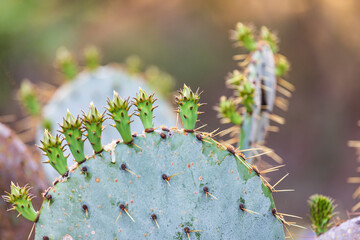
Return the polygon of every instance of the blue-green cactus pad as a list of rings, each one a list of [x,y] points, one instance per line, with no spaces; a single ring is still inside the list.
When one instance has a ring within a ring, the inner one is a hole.
[[[254,171],[250,172],[240,160],[208,137],[205,141],[198,140],[194,133],[186,133],[174,129],[161,137],[159,131],[136,137],[132,145],[114,142],[106,147],[106,151],[89,158],[86,162],[70,171],[69,178],[60,181],[47,193],[52,195],[51,203],[44,199],[39,220],[36,224],[36,239],[41,240],[45,236],[52,240],[65,239],[129,239],[184,240],[188,239],[183,229],[188,226],[192,230],[204,230],[200,232],[190,232],[191,240],[227,239],[255,239],[260,240],[285,239],[282,223],[272,213],[274,203],[271,193]],[[119,204],[127,204],[127,211],[135,221],[134,223],[124,211],[116,223],[114,223],[120,212]],[[168,175],[180,174],[170,179],[171,187],[161,178],[164,173]],[[259,213],[253,214],[240,210],[239,206],[242,202],[246,209]],[[203,189],[206,185],[216,199],[204,193]],[[150,216],[156,214],[160,230]],[[123,162],[128,170],[134,172],[137,176],[121,169]],[[80,170],[84,167],[88,168],[86,175]],[[87,215],[83,208],[84,203],[88,209]]]

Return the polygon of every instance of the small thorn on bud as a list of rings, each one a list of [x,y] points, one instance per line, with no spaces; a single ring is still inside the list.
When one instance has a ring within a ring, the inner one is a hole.
[[[272,213],[275,217],[277,213],[277,210],[274,208],[272,209]]]
[[[234,155],[235,155],[235,150],[232,146],[228,146],[227,149],[227,151]]]

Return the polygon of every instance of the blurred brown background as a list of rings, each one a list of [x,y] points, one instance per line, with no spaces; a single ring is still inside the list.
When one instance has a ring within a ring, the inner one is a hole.
[[[258,26],[265,25],[276,31],[281,41],[280,52],[288,57],[293,67],[288,78],[297,88],[290,102],[289,112],[281,113],[286,119],[286,124],[280,128],[280,133],[270,133],[268,142],[286,162],[285,171],[270,175],[274,181],[288,171],[291,175],[278,187],[296,189],[295,193],[275,193],[277,206],[280,212],[287,212],[306,217],[308,210],[306,200],[312,193],[322,193],[335,198],[341,216],[346,218],[345,214],[355,203],[351,195],[356,187],[347,183],[347,178],[356,175],[356,160],[355,151],[347,146],[347,140],[360,139],[360,128],[356,127],[360,116],[360,103],[359,99],[360,85],[360,2],[356,0],[250,0],[201,0],[193,1],[185,0],[155,1],[150,0],[124,1],[78,1],[74,2],[29,0],[25,1],[1,0],[0,5],[0,115],[19,114],[19,106],[14,98],[14,93],[20,81],[26,77],[34,81],[56,82],[60,75],[53,68],[55,50],[62,45],[80,55],[85,44],[96,44],[103,52],[103,62],[123,61],[129,54],[138,54],[147,63],[156,64],[176,77],[178,89],[184,83],[205,90],[201,100],[209,104],[203,108],[206,113],[199,118],[209,126],[206,130],[211,131],[220,125],[213,108],[221,95],[231,93],[225,88],[224,76],[237,66],[231,57],[241,50],[232,48],[228,32],[240,21]]]

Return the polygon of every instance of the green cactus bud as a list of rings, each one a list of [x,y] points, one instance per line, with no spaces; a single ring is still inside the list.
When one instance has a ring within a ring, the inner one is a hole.
[[[125,61],[126,67],[127,70],[129,74],[137,74],[141,72],[143,67],[143,64],[139,56],[135,55],[131,55],[127,57]]]
[[[59,135],[54,136],[46,129],[45,128],[44,135],[44,139],[45,140],[41,141],[42,145],[40,148],[49,159],[48,163],[60,174],[62,175],[66,175],[68,171],[67,160],[67,155],[65,158],[64,153],[64,146],[62,146],[62,139],[61,141]]]
[[[99,50],[94,46],[88,46],[88,47],[84,49],[84,55],[86,67],[91,71],[92,71],[98,68],[100,64],[101,58],[101,56]]]
[[[92,102],[90,104],[89,110],[87,114],[83,113],[83,123],[85,128],[87,132],[87,137],[92,146],[92,147],[95,152],[96,153],[100,153],[103,149],[103,147],[101,143],[101,139],[102,129],[103,129],[102,124],[104,121],[104,114],[100,114]]]
[[[241,102],[246,109],[247,113],[252,113],[255,101],[254,103],[254,94],[255,90],[253,84],[250,82],[246,82],[242,85],[238,87],[240,88],[237,89],[238,96],[241,98]]]
[[[235,70],[227,77],[226,84],[231,88],[235,88],[243,84],[246,80],[245,76],[240,71],[236,70]]]
[[[137,108],[137,112],[139,113],[135,114],[140,117],[142,123],[145,129],[145,131],[151,131],[153,128],[154,123],[153,122],[153,113],[154,109],[158,106],[153,106],[153,104],[157,99],[154,98],[154,94],[153,94],[149,96],[145,91],[140,88],[139,87],[139,91],[134,99],[134,104]]]
[[[276,35],[270,31],[267,27],[263,26],[261,28],[260,38],[268,43],[273,53],[277,53],[279,49],[278,48],[278,43],[279,41]]]
[[[244,46],[249,52],[256,50],[257,44],[255,39],[254,36],[252,28],[248,25],[246,25],[242,23],[238,23],[236,27],[235,32],[233,36],[233,39],[237,41],[240,45]]]
[[[22,105],[27,113],[33,116],[39,116],[41,113],[42,107],[40,102],[37,96],[37,94],[34,86],[29,80],[25,79],[21,84],[18,93],[18,97]]]
[[[116,129],[118,130],[120,134],[123,139],[124,143],[131,143],[133,139],[131,132],[131,129],[130,124],[132,121],[130,120],[132,115],[131,116],[128,112],[130,108],[129,99],[129,98],[124,100],[120,97],[116,91],[113,91],[113,98],[112,102],[108,97],[108,110],[110,113],[110,117],[114,120]]]
[[[75,59],[71,52],[69,52],[69,50],[64,47],[62,47],[58,49],[56,55],[56,63],[58,67],[64,76],[67,80],[71,80],[77,75],[78,71],[78,67],[76,63]]]
[[[290,69],[290,64],[285,56],[278,54],[275,59],[277,61],[275,62],[276,66],[275,73],[277,77],[281,77],[287,74]]]
[[[242,121],[242,118],[240,114],[238,113],[236,105],[234,101],[234,99],[230,98],[228,99],[224,96],[223,95],[220,99],[220,103],[218,108],[218,112],[223,116],[221,117],[227,119],[234,124],[239,125],[241,125]]]
[[[77,162],[80,163],[84,161],[85,160],[84,147],[84,146],[83,131],[81,128],[82,124],[81,120],[78,115],[76,118],[71,114],[69,110],[67,110],[67,112],[66,116],[63,120],[63,124],[61,125],[62,131],[64,135],[70,149],[70,150],[74,157]]]
[[[48,187],[48,183],[41,169],[41,165],[38,158],[35,158],[32,153],[16,134],[9,128],[3,124],[0,123],[0,193],[8,190],[10,181],[15,181],[21,184],[29,183],[33,187],[32,192],[37,195],[42,193],[44,189]],[[19,221],[13,218],[17,214],[8,213],[7,210],[9,204],[6,204],[0,200],[0,239],[17,239],[17,237],[23,238],[23,237],[28,235],[33,224],[29,221]],[[33,206],[40,206],[42,202],[42,198],[38,197],[32,200]]]
[[[200,98],[201,93],[198,92],[198,90],[194,93],[189,87],[184,84],[184,88],[183,89],[179,91],[179,96],[176,97],[176,101],[178,105],[179,110],[178,111],[180,115],[184,128],[187,131],[193,131],[195,127],[197,120],[197,118],[199,114],[198,109],[201,104],[198,103]]]
[[[33,197],[29,192],[30,188],[27,184],[23,187],[16,185],[12,182],[11,183],[11,192],[6,195],[2,196],[5,201],[10,203],[12,204],[12,208],[8,210],[16,210],[20,213],[19,214],[18,216],[22,216],[27,219],[33,222],[37,222],[38,218],[38,212],[35,211],[32,204],[31,200]]]
[[[308,202],[310,209],[310,219],[312,223],[312,227],[316,234],[318,236],[323,233],[324,233],[328,230],[331,225],[330,221],[333,216],[333,213],[335,208],[333,199],[329,198],[329,197],[317,194],[310,196]]]

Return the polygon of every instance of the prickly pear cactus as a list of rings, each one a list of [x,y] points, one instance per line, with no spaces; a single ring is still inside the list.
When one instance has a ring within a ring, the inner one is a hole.
[[[132,103],[115,93],[112,100],[108,100],[109,117],[114,121],[118,134],[123,140],[114,141],[98,151],[97,146],[104,144],[100,130],[104,115],[94,108],[82,118],[83,128],[95,153],[82,161],[82,155],[75,158],[77,163],[71,167],[67,167],[63,151],[64,145],[61,136],[53,136],[46,131],[42,148],[50,163],[63,177],[56,181],[52,187],[45,192],[43,204],[39,212],[34,211],[29,200],[28,207],[32,212],[28,218],[36,223],[36,239],[197,239],[285,239],[283,228],[284,219],[282,214],[276,211],[272,194],[273,188],[264,179],[259,171],[247,162],[242,154],[229,147],[225,147],[213,139],[208,133],[200,132],[195,129],[198,114],[199,94],[185,86],[177,98],[180,114],[184,129],[178,129],[177,127],[156,129],[156,125],[152,120],[155,107],[155,98],[141,89]],[[84,137],[73,134],[69,139],[69,128],[77,131],[78,123],[76,118],[66,117],[66,126],[62,126],[67,144],[80,154],[82,148],[78,144]],[[132,116],[129,112],[129,104],[134,104],[145,129],[143,134],[131,134]],[[9,195],[6,199],[13,204],[18,212],[18,201]],[[17,187],[13,191],[17,193],[22,191]],[[92,140],[89,135],[94,135]]]
[[[85,50],[85,54],[86,69],[78,74],[78,68],[74,56],[63,47],[58,52],[57,66],[67,80],[52,96],[45,106],[41,107],[34,97],[35,90],[22,91],[20,95],[23,104],[28,111],[33,110],[41,111],[41,119],[43,119],[43,124],[39,124],[36,136],[37,142],[42,139],[44,127],[51,126],[54,133],[57,125],[64,122],[62,117],[66,114],[68,110],[76,116],[81,115],[81,110],[86,109],[90,101],[96,106],[104,106],[106,103],[106,97],[111,95],[114,89],[118,92],[120,96],[130,96],[134,97],[139,86],[148,92],[154,89],[159,89],[163,86],[167,89],[164,94],[171,88],[173,80],[170,75],[164,73],[154,66],[149,67],[145,73],[140,73],[139,59],[135,57],[129,58],[138,60],[128,60],[126,67],[115,65],[99,66],[100,56],[95,47],[90,47]],[[174,125],[176,121],[176,115],[170,104],[168,104],[165,97],[160,96],[158,102],[163,107],[157,111],[156,124]],[[103,142],[110,142],[118,137],[114,131],[111,131],[109,126],[104,125],[105,128],[102,133]],[[47,165],[43,167],[50,180],[57,176],[57,172],[51,167]],[[132,126],[134,132],[142,132],[142,127],[139,119],[134,119]],[[92,155],[92,149],[89,145],[85,145],[83,155]],[[29,89],[29,83],[24,81],[24,88]],[[68,158],[68,164],[72,164],[74,159]],[[24,96],[33,96],[33,98],[27,97],[26,100]],[[157,85],[157,79],[162,85]],[[103,112],[105,109],[100,108],[99,111]],[[25,101],[28,99],[32,101]],[[67,151],[66,154],[71,153]]]
[[[247,149],[251,147],[260,147],[264,145],[267,132],[272,129],[277,130],[277,127],[270,126],[270,119],[283,125],[284,119],[273,114],[274,104],[283,109],[287,108],[287,100],[283,97],[276,96],[276,92],[278,91],[287,97],[291,96],[291,91],[293,91],[293,86],[281,78],[289,70],[289,64],[284,56],[277,54],[278,49],[276,36],[269,31],[265,26],[261,28],[260,36],[255,37],[252,28],[239,22],[236,29],[232,34],[232,39],[236,41],[236,44],[244,47],[251,53],[248,55],[238,55],[233,58],[236,60],[244,60],[239,64],[242,68],[242,71],[235,70],[229,76],[226,83],[229,88],[234,90],[234,94],[231,98],[221,97],[218,111],[223,123],[231,123],[235,125],[223,134],[231,133],[232,139],[227,142],[231,144],[237,142],[240,149]],[[253,156],[256,152],[255,150],[246,152],[246,156]]]
[[[36,194],[40,194],[47,185],[45,178],[41,171],[39,171],[39,164],[28,151],[26,145],[6,126],[0,123],[0,191],[4,191],[8,189],[9,182],[14,181],[19,182],[22,186],[28,183],[35,187],[33,190]],[[6,212],[6,206],[0,201],[0,239],[23,239],[30,231],[32,223],[23,220],[17,221],[16,214],[10,214]],[[36,207],[41,205],[41,197],[35,200]]]

